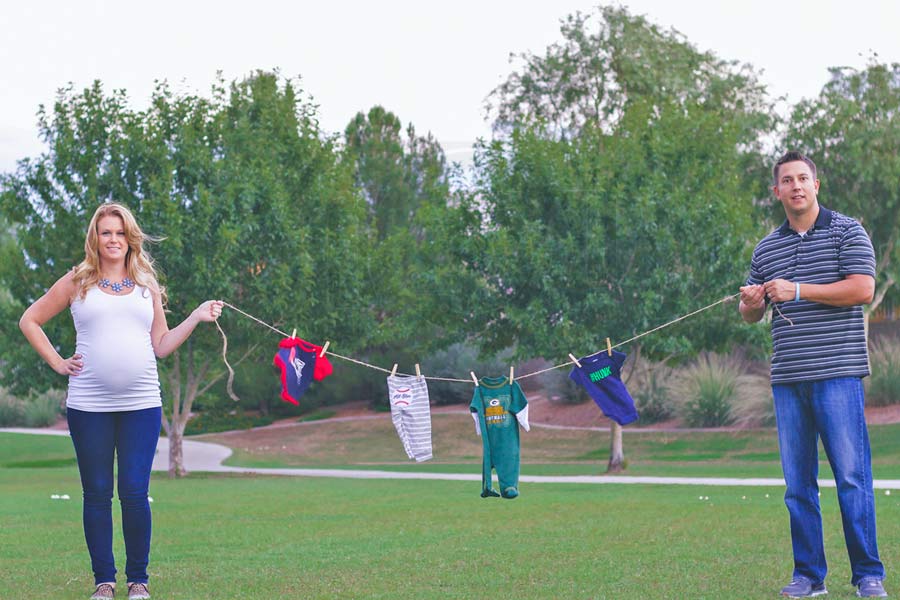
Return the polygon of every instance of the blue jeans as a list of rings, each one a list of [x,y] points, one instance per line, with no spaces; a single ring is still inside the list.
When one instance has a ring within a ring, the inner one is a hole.
[[[804,577],[815,583],[824,581],[827,572],[818,491],[818,442],[819,436],[835,477],[845,540],[851,565],[851,584],[856,585],[862,577],[884,578],[885,572],[879,557],[876,539],[875,510],[870,448],[864,413],[864,398],[862,382],[857,376],[787,384],[772,384],[782,465],[786,484],[785,503],[789,511],[794,561],[794,576]]]
[[[126,551],[126,576],[128,582],[146,583],[151,534],[151,515],[148,493],[151,469],[159,436],[161,420],[161,407],[119,412],[89,412],[67,409],[67,420],[77,459],[83,490],[83,526],[96,584],[115,581],[116,571],[112,539],[112,507],[114,454],[118,461],[118,495],[122,510],[122,525]]]

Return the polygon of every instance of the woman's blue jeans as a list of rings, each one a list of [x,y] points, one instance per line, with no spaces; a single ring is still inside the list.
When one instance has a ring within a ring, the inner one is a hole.
[[[128,582],[146,583],[151,535],[151,515],[148,493],[151,469],[159,437],[161,418],[161,407],[119,412],[90,412],[68,409],[67,416],[70,433],[75,449],[83,490],[83,526],[96,583],[115,581],[116,571],[112,539],[112,510],[114,455],[118,463],[118,495],[122,510],[122,523],[126,552],[125,572]]]
[[[818,441],[820,437],[835,478],[845,540],[850,560],[853,586],[863,577],[885,578],[885,571],[879,557],[876,539],[875,505],[871,466],[871,453],[864,413],[864,397],[862,381],[857,376],[787,384],[772,384],[782,465],[786,484],[785,503],[789,511],[794,561],[794,576],[804,577],[815,583],[824,581],[827,571],[823,539],[822,521],[818,496]]]

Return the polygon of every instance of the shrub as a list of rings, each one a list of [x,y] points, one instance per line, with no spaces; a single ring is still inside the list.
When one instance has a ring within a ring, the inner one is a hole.
[[[867,405],[874,406],[883,406],[900,403],[900,339],[894,338],[886,338],[872,344],[870,355],[871,374],[867,381],[868,388],[866,400]]]
[[[573,382],[569,377],[570,368],[562,368],[545,372],[536,376],[539,384],[544,391],[548,399],[552,402],[557,402],[563,404],[580,404],[585,402],[590,399],[584,389]]]
[[[756,375],[746,375],[737,398],[732,407],[732,414],[734,418],[733,424],[741,428],[770,427],[776,424],[774,405],[769,378]]]
[[[63,390],[49,390],[40,394],[31,393],[24,399],[9,394],[8,390],[0,388],[0,427],[47,427],[54,424],[59,416],[64,413],[63,404],[65,394]]]
[[[63,390],[51,390],[40,393],[32,393],[22,402],[23,406],[24,427],[48,427],[54,424],[63,412],[65,393]]]
[[[676,412],[669,388],[667,384],[671,379],[673,370],[660,364],[648,368],[645,379],[645,383],[635,392],[634,396],[636,407],[639,412],[639,424],[653,424],[673,418]]]
[[[723,356],[712,353],[702,353],[696,362],[683,368],[677,375],[673,391],[676,395],[679,412],[685,424],[691,427],[719,427],[737,423],[740,418],[744,424],[750,423],[746,411],[751,411],[751,405],[757,409],[760,405],[758,397],[761,391],[760,377],[749,373],[749,365],[743,360],[735,356]]]
[[[481,356],[473,345],[462,343],[456,343],[444,350],[437,352],[423,361],[422,370],[425,375],[452,378],[464,378],[470,371],[474,371],[477,377],[508,375],[512,352],[510,348],[493,356]],[[430,381],[428,385],[431,405],[439,405],[468,403],[472,400],[474,382],[472,387],[456,382]]]
[[[0,387],[0,427],[17,427],[24,426],[24,405],[19,399],[11,395],[4,389]]]

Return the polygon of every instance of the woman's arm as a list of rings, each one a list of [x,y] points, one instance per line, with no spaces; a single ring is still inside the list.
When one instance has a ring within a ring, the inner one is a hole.
[[[221,314],[223,302],[219,301],[207,301],[198,306],[186,319],[173,329],[169,330],[162,305],[161,298],[158,293],[153,292],[154,316],[151,328],[151,339],[155,354],[159,358],[164,358],[179,348],[182,343],[191,335],[198,323],[215,321]]]
[[[44,324],[68,307],[75,293],[75,284],[73,278],[73,272],[69,271],[66,275],[59,279],[45,294],[26,309],[19,321],[19,326],[28,341],[46,363],[58,373],[62,375],[77,376],[83,367],[82,356],[76,353],[66,360],[58,353],[49,340],[42,328]]]

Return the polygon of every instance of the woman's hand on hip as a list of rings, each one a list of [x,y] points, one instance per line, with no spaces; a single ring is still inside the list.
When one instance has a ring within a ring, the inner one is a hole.
[[[63,360],[54,367],[54,369],[58,374],[68,376],[75,376],[79,375],[83,368],[82,354],[75,353],[69,358]]]

